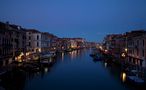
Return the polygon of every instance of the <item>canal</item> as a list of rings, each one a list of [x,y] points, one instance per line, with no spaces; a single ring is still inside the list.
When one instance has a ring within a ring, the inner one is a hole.
[[[131,87],[126,84],[124,84],[124,80],[121,79],[121,75],[124,74],[116,67],[108,65],[108,63],[99,61],[95,62],[89,55],[91,51],[92,50],[86,49],[82,49],[84,50],[78,50],[66,53],[59,53],[54,63],[48,67],[44,68],[44,70],[40,72],[30,73],[13,73],[14,75],[7,80],[2,82],[0,86],[4,88],[4,90],[110,90],[108,89],[115,90],[131,90],[135,89]]]

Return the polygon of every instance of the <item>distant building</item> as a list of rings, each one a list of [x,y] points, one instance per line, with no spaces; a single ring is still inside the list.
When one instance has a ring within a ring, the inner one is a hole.
[[[46,52],[50,50],[51,46],[51,40],[50,33],[44,32],[46,33],[42,32],[41,35],[41,52]]]
[[[85,39],[81,38],[62,38],[64,45],[65,49],[80,49],[85,47],[86,43],[85,44]]]

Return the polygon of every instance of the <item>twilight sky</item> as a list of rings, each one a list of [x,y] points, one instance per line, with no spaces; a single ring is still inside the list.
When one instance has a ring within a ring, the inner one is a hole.
[[[81,37],[85,38],[90,41],[101,41],[106,34],[117,33],[122,33],[128,31],[140,29],[145,29],[146,31],[146,0],[0,0],[0,21],[4,22],[8,21],[13,24],[21,25],[22,27],[29,28],[34,28],[40,30],[40,31],[49,32],[56,35],[60,37]]]

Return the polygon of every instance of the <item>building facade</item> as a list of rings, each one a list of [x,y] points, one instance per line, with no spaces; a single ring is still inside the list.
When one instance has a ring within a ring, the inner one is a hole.
[[[46,52],[50,51],[51,45],[51,38],[49,33],[45,32],[46,33],[41,33],[41,50],[42,52]]]
[[[123,54],[126,47],[126,36],[123,34],[113,34],[111,35],[107,35],[104,40],[104,50],[108,51],[108,52],[117,58],[121,58],[122,52]]]
[[[41,37],[41,32],[37,31],[39,30],[30,29],[28,30],[26,30],[26,42],[27,48],[27,52],[33,53],[37,53],[41,52],[41,39],[42,35]]]
[[[12,62],[12,60],[18,60],[18,58],[23,58],[26,52],[26,36],[25,29],[24,29],[20,26],[7,23],[9,22],[5,23],[2,23],[1,21],[0,26],[0,59],[1,57],[4,62],[5,63],[7,64]]]
[[[127,33],[127,50],[128,48],[127,57],[128,59],[127,60],[128,64],[129,62],[130,64],[135,66],[139,68],[146,68],[146,31],[137,31],[133,32]]]

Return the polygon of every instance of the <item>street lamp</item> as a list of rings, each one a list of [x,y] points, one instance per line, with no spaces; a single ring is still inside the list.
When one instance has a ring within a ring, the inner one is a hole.
[[[125,53],[122,53],[121,56],[124,57],[126,56]]]
[[[126,54],[128,50],[126,47],[125,50]]]

